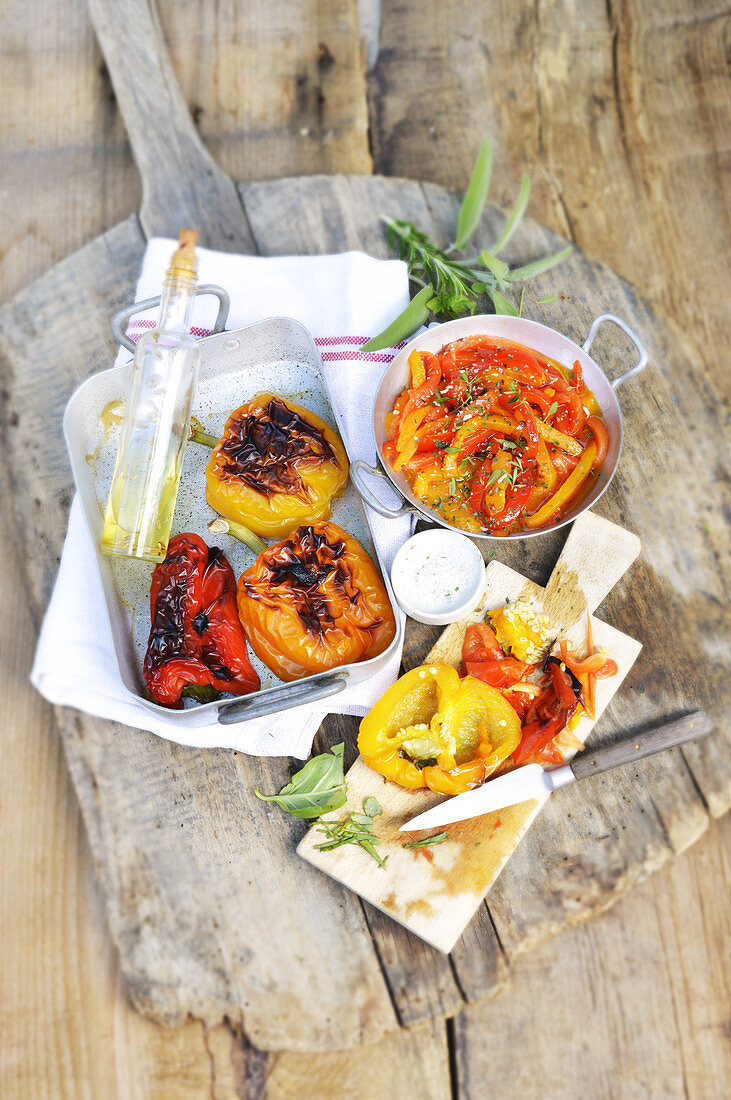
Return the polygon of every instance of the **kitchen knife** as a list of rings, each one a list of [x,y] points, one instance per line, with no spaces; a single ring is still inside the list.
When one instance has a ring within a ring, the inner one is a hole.
[[[713,719],[704,711],[700,710],[641,733],[632,738],[578,755],[568,764],[552,769],[543,769],[540,764],[526,765],[489,781],[477,788],[451,798],[403,824],[400,830],[409,832],[436,828],[481,815],[525,801],[544,799],[560,786],[600,773],[697,739],[709,733],[713,727]]]

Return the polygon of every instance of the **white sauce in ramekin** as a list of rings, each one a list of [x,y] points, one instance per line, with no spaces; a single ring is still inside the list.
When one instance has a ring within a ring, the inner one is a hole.
[[[464,535],[443,529],[435,529],[417,533],[403,545],[395,557],[391,571],[391,581],[397,600],[404,611],[417,621],[432,625],[441,625],[453,622],[472,611],[483,595],[485,586],[485,565],[478,547]]]

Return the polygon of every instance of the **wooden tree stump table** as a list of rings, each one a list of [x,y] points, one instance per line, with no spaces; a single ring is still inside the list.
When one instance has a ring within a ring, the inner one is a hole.
[[[635,327],[650,347],[651,366],[621,393],[627,437],[618,475],[596,510],[639,534],[644,554],[599,613],[645,645],[644,653],[595,735],[597,745],[627,730],[702,705],[716,714],[719,730],[708,740],[555,795],[450,957],[442,956],[299,860],[294,849],[307,826],[254,799],[254,785],[274,790],[288,781],[290,761],[252,759],[223,750],[195,751],[73,711],[58,711],[58,722],[107,904],[109,921],[131,1000],[147,1016],[174,1025],[190,1014],[211,1022],[227,1016],[258,1048],[320,1050],[371,1042],[389,1031],[454,1012],[503,988],[512,958],[564,928],[606,908],[626,890],[693,842],[728,807],[731,770],[728,724],[704,636],[720,636],[723,573],[706,537],[704,524],[717,522],[711,483],[714,410],[703,405],[703,389],[686,385],[694,370],[685,350],[621,279],[577,250],[560,270],[534,282],[525,293],[524,312],[581,341],[596,313],[614,311]],[[385,256],[380,214],[408,217],[438,239],[449,240],[458,207],[456,196],[437,186],[373,177],[310,177],[241,185],[235,193],[200,146],[162,59],[148,7],[135,4],[135,40],[152,46],[145,60],[166,129],[180,135],[175,195],[157,157],[144,156],[146,107],[129,78],[129,44],[111,6],[93,0],[97,28],[143,175],[143,209],[52,270],[0,311],[3,456],[13,493],[18,547],[38,620],[51,592],[73,489],[60,427],[63,406],[80,380],[112,363],[115,352],[107,323],[112,312],[132,298],[147,235],[205,217],[206,245],[275,255],[360,249]],[[528,543],[499,547],[499,559],[544,584],[563,541],[557,532]],[[510,260],[518,263],[563,246],[563,239],[527,220],[512,243]],[[354,756],[356,719],[331,716],[323,725],[316,748],[345,738],[347,765]],[[437,632],[410,624],[403,663],[410,668],[429,650]],[[621,340],[607,332],[595,343],[595,357],[611,371],[628,353]],[[694,452],[693,493],[678,502],[677,462]],[[494,241],[501,214],[489,208],[475,238],[479,247]],[[558,286],[567,299],[543,308],[537,301]]]

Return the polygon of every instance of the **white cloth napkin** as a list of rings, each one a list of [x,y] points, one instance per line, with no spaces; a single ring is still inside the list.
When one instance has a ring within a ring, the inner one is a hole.
[[[43,624],[31,676],[34,685],[49,701],[137,727],[182,744],[201,747],[231,747],[250,755],[307,757],[321,720],[329,712],[363,715],[398,674],[401,652],[394,654],[378,674],[320,704],[295,708],[280,714],[225,727],[211,720],[210,713],[189,711],[184,724],[176,712],[161,714],[149,710],[120,680],[93,543],[77,497],[73,502],[59,573]],[[227,329],[234,329],[271,316],[289,316],[303,323],[317,340],[333,402],[352,457],[375,463],[370,412],[380,379],[396,352],[360,353],[362,343],[385,327],[409,301],[407,268],[401,261],[380,261],[356,252],[330,256],[265,258],[237,256],[199,249],[199,282],[221,284],[232,297]],[[135,300],[158,295],[176,242],[154,238],[148,242]],[[386,570],[412,527],[410,519],[388,520],[369,510],[373,534]],[[212,329],[217,306],[214,298],[197,299],[192,330],[201,337]],[[140,314],[129,327],[132,337],[154,324],[154,314]],[[117,364],[130,360],[130,353],[121,349]]]

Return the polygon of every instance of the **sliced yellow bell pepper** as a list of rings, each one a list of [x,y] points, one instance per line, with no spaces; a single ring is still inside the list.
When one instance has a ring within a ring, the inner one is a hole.
[[[495,456],[492,464],[488,486],[484,496],[483,511],[491,515],[497,515],[504,510],[512,458],[509,451],[501,449]]]
[[[388,689],[361,722],[358,740],[359,751],[369,767],[402,786],[412,788],[428,787],[433,790],[453,794],[478,785],[517,747],[520,739],[520,722],[515,711],[497,690],[471,676],[461,679],[454,667],[436,663],[417,668],[407,673]]]
[[[592,441],[585,449],[579,462],[559,490],[548,499],[537,512],[530,516],[526,516],[524,521],[527,528],[539,527],[544,524],[565,504],[573,497],[590,473],[597,452],[596,444]]]
[[[411,384],[412,388],[416,388],[422,385],[426,378],[426,372],[421,353],[415,350],[410,353],[408,361],[411,372]]]

